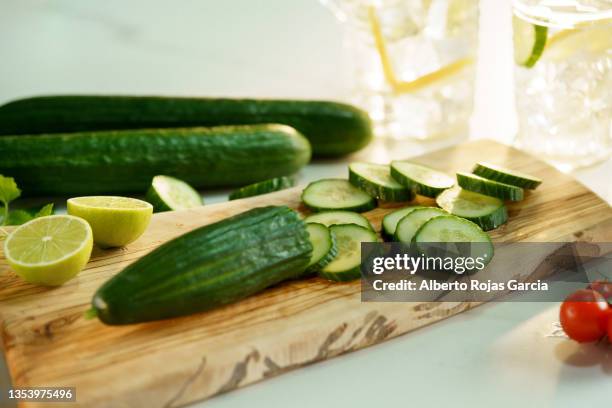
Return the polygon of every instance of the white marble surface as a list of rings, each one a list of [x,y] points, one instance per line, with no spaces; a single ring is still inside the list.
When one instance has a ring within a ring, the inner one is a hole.
[[[0,103],[19,97],[52,93],[86,93],[212,95],[349,99],[348,61],[341,45],[341,31],[331,15],[314,0],[226,0],[158,1],[0,0]],[[553,330],[558,305],[539,303],[493,303],[386,343],[296,371],[210,400],[202,405],[213,407],[265,406],[370,406],[389,405],[438,406],[445,404],[480,407],[520,405],[530,407],[608,406],[612,364],[612,350],[595,346],[582,349],[563,339],[548,336]],[[514,131],[507,10],[503,0],[483,0],[482,40],[475,114],[472,121],[472,137],[489,137],[508,141]],[[381,141],[358,155],[367,158],[408,157],[457,141],[450,140],[425,144],[406,142],[388,147]],[[612,202],[612,160],[574,175],[608,202]],[[345,173],[346,160],[317,161],[302,171],[302,182]],[[208,203],[224,201],[226,192],[205,193]],[[7,379],[0,366],[0,390],[7,385]]]

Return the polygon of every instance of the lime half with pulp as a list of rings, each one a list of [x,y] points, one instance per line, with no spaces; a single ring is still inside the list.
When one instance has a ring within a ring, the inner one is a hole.
[[[68,213],[82,218],[89,222],[93,231],[94,242],[101,247],[115,247],[127,245],[139,238],[146,229],[150,221],[153,210],[151,203],[132,198],[112,196],[87,196],[83,197],[72,198],[67,201],[67,207]]]
[[[77,275],[84,268],[90,257],[93,244],[93,234],[90,225],[83,219],[68,215],[54,215],[34,219],[16,228],[7,238],[4,245],[4,254],[11,268],[27,282],[50,286],[60,285]]]

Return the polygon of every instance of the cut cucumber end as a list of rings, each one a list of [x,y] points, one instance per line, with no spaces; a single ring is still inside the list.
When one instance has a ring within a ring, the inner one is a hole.
[[[462,172],[457,172],[457,184],[464,189],[504,200],[519,201],[523,199],[524,193],[522,188],[496,181],[487,179],[474,174]]]
[[[330,227],[331,232],[335,239],[338,247],[338,252],[334,260],[322,269],[318,274],[323,278],[334,281],[349,281],[361,278],[360,264],[361,266],[361,242],[378,242],[378,236],[371,230],[358,225],[350,224],[347,225],[334,225]]]
[[[85,311],[83,315],[83,318],[86,320],[91,320],[98,317],[98,311],[93,307],[91,307],[91,308]]]
[[[414,192],[410,189],[398,183],[390,174],[390,167],[387,165],[358,162],[349,165],[349,180],[352,184],[374,197],[384,201],[397,202],[413,200],[415,196]]]
[[[507,210],[502,200],[496,198],[462,189],[458,187],[454,187],[445,191],[438,196],[436,200],[437,204],[443,209],[451,214],[461,217],[474,222],[481,227],[484,231],[494,229],[507,222],[508,218]]]
[[[455,184],[455,180],[447,174],[431,168],[418,164],[405,161],[393,161],[391,164],[391,176],[401,184],[415,191],[416,193],[427,197],[434,198],[443,191],[451,187]]]
[[[203,201],[198,192],[185,182],[173,177],[162,175],[158,175],[153,178],[151,186],[146,195],[146,200],[153,205],[155,212],[171,211],[197,207],[203,205]]]
[[[304,190],[301,197],[304,204],[312,211],[343,210],[349,211],[364,212],[376,208],[376,200],[372,196],[352,185],[348,180],[340,179],[323,179],[310,183]]]

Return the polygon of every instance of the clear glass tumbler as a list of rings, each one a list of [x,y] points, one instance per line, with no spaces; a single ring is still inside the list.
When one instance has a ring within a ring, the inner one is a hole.
[[[515,57],[515,95],[519,126],[516,143],[520,147],[566,171],[596,163],[610,157],[612,132],[612,0],[513,0],[514,51]]]
[[[355,98],[354,102],[369,112],[377,127],[377,134],[399,138],[431,139],[466,133],[472,111],[478,29],[478,0],[321,0],[343,24],[346,32],[345,41],[350,51],[354,68]]]

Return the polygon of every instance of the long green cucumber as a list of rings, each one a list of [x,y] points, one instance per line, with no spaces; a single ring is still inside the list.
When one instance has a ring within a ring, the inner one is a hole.
[[[235,125],[267,123],[280,123],[293,127],[308,138],[312,145],[314,154],[318,156],[339,156],[354,152],[368,144],[372,137],[371,121],[366,113],[350,105],[326,101],[207,98],[158,97],[148,96],[103,96],[99,95],[79,96],[67,95],[38,97],[16,100],[0,107],[0,134],[26,134],[75,132],[99,130]]]
[[[100,287],[92,298],[92,308],[100,320],[109,325],[137,323],[188,315],[238,301],[282,281],[302,276],[310,260],[313,250],[305,224],[293,210],[283,206],[257,208],[227,219],[202,227],[168,242],[127,267]]]
[[[311,152],[309,142],[294,129],[283,125],[249,125],[206,128],[196,128],[108,131],[46,135],[28,135],[0,137],[0,174],[14,177],[26,195],[81,195],[115,193],[145,192],[154,176],[162,174],[178,178],[197,188],[242,186],[253,182],[294,173],[309,161]]]

